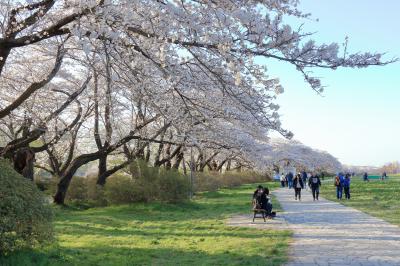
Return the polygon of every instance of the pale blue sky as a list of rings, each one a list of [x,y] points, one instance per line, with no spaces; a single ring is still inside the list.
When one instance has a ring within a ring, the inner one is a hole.
[[[400,62],[384,67],[372,67],[365,69],[341,69],[334,71],[319,70],[315,72],[323,81],[326,86],[324,97],[319,96],[304,82],[302,77],[293,67],[267,61],[270,76],[278,76],[285,88],[285,93],[279,97],[278,102],[281,106],[282,120],[284,127],[293,131],[296,139],[311,147],[328,151],[343,163],[357,165],[374,165],[378,166],[386,162],[400,159]],[[343,42],[345,37],[349,35],[349,48],[350,52],[367,51],[387,52],[386,58],[400,57],[400,1],[396,0],[369,1],[361,0],[341,0],[329,1],[301,0],[300,9],[312,13],[312,18],[318,18],[320,22],[306,21],[304,27],[306,31],[316,32],[314,39],[320,42]]]

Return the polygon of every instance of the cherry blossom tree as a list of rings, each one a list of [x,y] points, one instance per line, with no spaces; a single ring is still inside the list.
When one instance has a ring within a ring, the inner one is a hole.
[[[326,153],[315,151],[298,143],[271,143],[268,136],[271,131],[276,131],[289,140],[294,134],[281,126],[276,98],[284,90],[278,79],[269,77],[267,67],[257,62],[259,57],[294,65],[312,89],[322,94],[324,86],[312,73],[312,68],[326,68],[383,66],[396,60],[383,60],[380,53],[348,53],[347,40],[344,46],[336,44],[318,44],[312,40],[312,34],[286,24],[285,17],[290,16],[303,20],[311,16],[297,9],[298,0],[214,1],[208,0],[186,1],[164,0],[84,0],[36,0],[0,1],[0,127],[2,138],[1,156],[13,158],[22,150],[38,156],[37,166],[55,174],[59,179],[55,202],[62,204],[74,173],[82,166],[93,161],[98,161],[98,184],[104,185],[108,176],[125,167],[139,157],[158,167],[175,168],[186,167],[188,148],[194,149],[197,170],[202,171],[207,167],[212,170],[230,169],[233,161],[237,164],[262,169],[280,158],[289,158],[303,165],[333,167],[338,166],[337,162]],[[28,170],[23,164],[22,171],[32,178],[33,157],[29,157]],[[111,164],[108,156],[121,158],[121,163]],[[42,144],[31,148],[34,140]]]

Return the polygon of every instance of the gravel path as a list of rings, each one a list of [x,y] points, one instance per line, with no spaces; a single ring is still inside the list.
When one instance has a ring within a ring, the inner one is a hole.
[[[363,265],[400,265],[400,228],[396,226],[352,208],[330,201],[323,199],[317,202],[313,201],[311,194],[307,192],[303,192],[303,197],[301,202],[295,201],[292,190],[284,189],[280,189],[274,192],[282,206],[285,212],[283,215],[290,228],[294,233],[294,241],[291,247],[290,254],[291,260],[288,265]]]
[[[273,222],[269,221],[265,224],[261,221],[252,222],[250,215],[240,215],[232,217],[228,222],[229,225],[261,228],[289,229],[293,231],[293,241],[290,247],[290,260],[287,266],[320,265],[337,265],[366,266],[373,265],[386,266],[395,265],[400,266],[400,228],[396,226],[352,208],[324,199],[314,202],[310,193],[303,191],[302,202],[294,201],[294,191],[284,188],[273,192],[281,204],[285,212],[279,215],[278,220]]]

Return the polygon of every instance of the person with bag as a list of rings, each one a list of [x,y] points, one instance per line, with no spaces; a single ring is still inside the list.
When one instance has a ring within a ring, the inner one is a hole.
[[[301,199],[301,190],[304,189],[304,184],[300,174],[297,174],[293,180],[293,185],[295,192],[295,200],[297,200],[297,197],[300,201]]]
[[[319,196],[320,190],[319,191],[321,184],[320,177],[317,175],[312,175],[309,180],[309,185],[312,190],[312,193],[314,201],[317,200],[319,200]]]
[[[336,195],[336,197],[338,200],[342,200],[343,194],[343,184],[344,180],[343,175],[342,173],[339,173],[335,178]]]
[[[282,176],[281,174],[280,177],[281,186],[283,189],[286,185],[286,179],[284,174],[282,172]]]

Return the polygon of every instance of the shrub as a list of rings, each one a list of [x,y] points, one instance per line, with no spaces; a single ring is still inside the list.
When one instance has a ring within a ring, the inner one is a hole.
[[[54,195],[54,194],[56,190],[58,181],[56,177],[45,177],[35,176],[35,180],[34,181],[38,188],[40,190],[46,194],[49,195]]]
[[[87,178],[83,177],[75,177],[77,176],[73,177],[69,186],[66,196],[66,200],[69,201],[77,201],[79,202],[88,200],[88,189]]]
[[[108,180],[105,186],[105,195],[107,202],[114,204],[137,202],[146,202],[154,201],[177,202],[187,199],[188,195],[188,182],[187,178],[175,170],[166,170],[162,168],[150,167],[143,161],[138,161],[130,168],[134,170],[134,177],[121,173],[111,176]]]
[[[245,184],[262,182],[269,181],[269,177],[263,175],[254,171],[244,171],[240,172],[234,171],[228,171],[223,173],[215,172],[199,172],[194,174],[194,191],[214,191],[224,187],[227,188],[239,186]]]
[[[7,161],[0,159],[0,253],[4,254],[14,250],[26,247],[31,247],[37,244],[51,240],[53,235],[52,224],[52,211],[43,194],[39,191],[34,183],[15,172]]]
[[[145,201],[144,191],[140,190],[140,188],[134,181],[131,176],[120,174],[116,174],[110,177],[109,177],[105,186],[105,191],[104,195],[107,202],[113,204],[121,204],[141,201]]]
[[[175,170],[170,170],[160,169],[158,180],[158,185],[159,191],[158,196],[161,201],[178,202],[182,200],[187,198],[189,193],[189,185],[187,177],[181,174]]]
[[[85,204],[89,204],[92,206],[106,206],[107,204],[104,188],[97,184],[97,176],[90,176],[88,177],[73,177],[69,186],[66,197],[66,201],[76,203],[79,205],[84,203]]]

